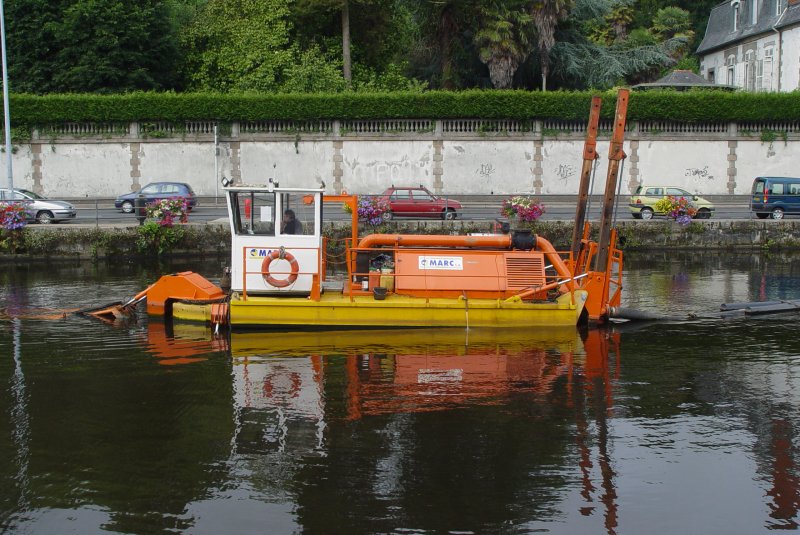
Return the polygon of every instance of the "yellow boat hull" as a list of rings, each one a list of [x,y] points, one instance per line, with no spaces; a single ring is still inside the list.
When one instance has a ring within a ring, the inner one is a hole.
[[[404,328],[427,327],[551,327],[574,326],[578,323],[587,298],[587,291],[579,290],[561,296],[554,302],[540,302],[508,301],[500,299],[465,299],[419,298],[391,295],[383,300],[376,300],[369,296],[349,296],[342,294],[323,294],[319,301],[298,297],[249,296],[246,300],[233,297],[229,304],[229,318],[232,329],[301,327],[306,328]],[[174,319],[199,322],[211,322],[211,305],[174,303],[172,313]]]

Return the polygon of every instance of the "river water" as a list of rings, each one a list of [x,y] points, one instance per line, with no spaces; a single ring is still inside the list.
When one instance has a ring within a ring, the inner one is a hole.
[[[73,264],[4,266],[0,275],[0,531],[8,533],[270,533],[349,533],[753,534],[798,529],[800,501],[800,322],[795,314],[720,319],[720,303],[800,298],[797,257],[722,253],[661,253],[626,256],[624,306],[679,316],[698,312],[699,318],[586,330],[555,330],[542,333],[450,330],[318,334],[238,334],[214,337],[207,329],[138,319],[112,325],[68,311],[130,297],[162,273],[192,268],[213,279],[221,272],[220,264],[155,266]]]

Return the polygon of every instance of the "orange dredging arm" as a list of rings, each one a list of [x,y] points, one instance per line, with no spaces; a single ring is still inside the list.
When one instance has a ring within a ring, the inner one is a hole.
[[[223,300],[226,296],[223,290],[197,273],[187,271],[178,273],[174,275],[165,275],[124,303],[88,312],[85,314],[101,318],[116,318],[130,315],[131,308],[146,298],[147,302],[147,313],[153,315],[164,315],[168,302],[185,299],[212,302]]]

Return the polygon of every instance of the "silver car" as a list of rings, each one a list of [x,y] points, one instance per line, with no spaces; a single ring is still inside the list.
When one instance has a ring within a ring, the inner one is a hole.
[[[37,221],[44,224],[70,220],[76,218],[76,210],[74,206],[68,202],[48,199],[31,191],[22,189],[14,189],[13,191],[7,188],[2,188],[0,191],[0,202],[6,201],[21,202],[25,204],[28,215],[28,219]]]

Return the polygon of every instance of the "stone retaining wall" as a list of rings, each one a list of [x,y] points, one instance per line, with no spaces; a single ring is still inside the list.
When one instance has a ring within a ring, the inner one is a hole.
[[[800,220],[782,220],[712,221],[694,221],[686,227],[671,221],[619,221],[617,226],[623,251],[706,250],[712,249],[738,251],[769,250],[800,250]],[[65,225],[51,226],[31,225],[24,230],[30,234],[28,251],[14,255],[0,254],[0,261],[22,262],[59,259],[95,259],[136,258],[137,227],[94,228]],[[200,262],[204,256],[230,256],[230,238],[227,226],[216,224],[188,224],[186,240],[176,249],[171,252],[170,256],[183,255],[197,257]],[[491,222],[457,222],[419,222],[385,225],[379,231],[391,233],[460,234],[491,231]],[[536,224],[535,232],[549,239],[560,250],[568,249],[573,227],[572,222],[556,221],[544,221]],[[325,233],[333,240],[349,236],[349,224],[328,224]],[[362,229],[361,236],[368,234],[372,230]]]

